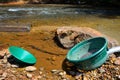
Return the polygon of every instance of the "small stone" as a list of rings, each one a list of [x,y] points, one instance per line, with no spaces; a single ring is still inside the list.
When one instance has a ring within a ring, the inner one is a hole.
[[[0,59],[4,58],[4,57],[6,53],[7,52],[3,50],[1,51],[0,52]]]
[[[116,55],[114,54],[110,54],[109,57],[112,58],[116,58]]]
[[[66,75],[66,72],[64,70],[63,74]]]
[[[3,73],[3,70],[0,70],[0,75],[4,74]]]
[[[1,77],[0,80],[5,80],[5,78],[3,77]]]
[[[41,76],[43,72],[41,71],[39,73]]]
[[[50,59],[53,61],[57,60],[56,59],[56,57],[54,56]]]
[[[44,67],[40,67],[39,70],[42,71],[44,70]]]
[[[57,75],[62,76],[65,74],[62,72],[61,72]]]
[[[100,73],[104,73],[105,71],[103,68],[99,68],[99,71]]]
[[[75,79],[78,80],[79,80],[80,76],[75,76]]]
[[[56,69],[50,71],[54,74],[58,74],[63,70],[54,70]]]
[[[119,65],[120,65],[120,57],[118,57],[114,62],[114,64]]]
[[[7,57],[8,58],[12,55],[10,54],[8,54]]]
[[[113,58],[110,58],[110,62],[113,63],[115,63],[113,62],[117,59],[115,57],[111,57]]]
[[[31,72],[36,70],[36,67],[32,66],[29,66],[25,68],[26,71]]]
[[[39,79],[40,79],[43,77],[41,76],[36,77]]]
[[[4,64],[8,63],[7,62],[7,59],[3,59],[2,62]]]
[[[7,67],[11,67],[11,64],[9,63],[7,63]]]
[[[85,76],[83,76],[83,80],[87,80],[89,79]]]
[[[33,75],[29,73],[26,74],[26,75],[28,78],[32,78]]]
[[[19,77],[20,79],[24,79],[26,76],[27,75],[20,74]]]
[[[54,70],[56,69],[50,71],[53,73],[58,72],[58,70]]]
[[[12,68],[18,68],[20,66],[16,65],[11,65]]]
[[[117,67],[113,68],[117,71],[120,69]]]
[[[6,55],[10,54],[9,50],[7,49],[3,49]]]
[[[6,78],[8,74],[5,72],[2,74],[3,79],[4,78]]]
[[[11,70],[11,72],[15,74],[16,72],[17,71]]]

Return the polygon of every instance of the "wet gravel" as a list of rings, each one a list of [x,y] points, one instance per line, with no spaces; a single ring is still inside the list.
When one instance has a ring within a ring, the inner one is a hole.
[[[89,71],[85,71],[77,69],[77,68],[73,66],[75,65],[70,66],[72,65],[68,65],[67,64],[66,69],[62,70],[54,69],[50,71],[47,71],[44,67],[44,66],[39,67],[41,68],[37,68],[33,65],[27,66],[29,65],[23,66],[25,67],[20,67],[19,63],[15,64],[9,62],[9,57],[11,56],[7,49],[1,49],[0,52],[0,80],[119,80],[120,78],[120,57],[114,54],[110,55],[109,59],[100,67],[94,70]],[[117,54],[119,54],[118,52]]]

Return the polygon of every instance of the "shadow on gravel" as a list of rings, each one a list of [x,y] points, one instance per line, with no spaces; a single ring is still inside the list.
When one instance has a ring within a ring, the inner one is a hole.
[[[8,57],[8,62],[13,65],[16,65],[20,68],[24,68],[23,67],[34,65],[32,64],[28,64],[17,59],[13,56],[11,55],[12,56]]]
[[[72,76],[83,75],[83,72],[78,70],[75,66],[66,59],[65,58],[62,64],[62,68],[67,74]]]

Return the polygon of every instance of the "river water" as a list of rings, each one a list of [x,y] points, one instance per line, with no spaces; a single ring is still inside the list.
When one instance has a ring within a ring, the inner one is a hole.
[[[64,26],[73,26],[86,27],[90,27],[95,29],[107,35],[116,39],[120,44],[120,36],[119,38],[120,32],[120,10],[118,9],[113,9],[87,8],[81,8],[77,6],[73,6],[69,5],[65,6],[65,5],[26,5],[22,6],[1,6],[0,9],[0,23],[3,24],[3,23],[6,24],[6,23],[15,24],[19,23],[22,24],[31,24],[33,28],[36,27],[43,27],[39,29],[44,29],[43,33],[41,30],[39,33],[11,33],[7,32],[3,33],[0,33],[1,38],[0,40],[0,44],[6,44],[19,46],[23,47],[28,50],[32,52],[37,58],[37,62],[36,67],[45,66],[46,69],[50,70],[54,68],[54,69],[58,69],[62,67],[63,66],[61,66],[65,57],[66,56],[59,56],[53,55],[55,53],[66,54],[68,50],[63,49],[59,47],[55,44],[53,40],[54,34],[46,32],[45,29],[50,29],[59,27]],[[43,50],[47,50],[46,52]],[[52,54],[51,56],[50,54],[51,52]],[[48,54],[45,53],[50,53]],[[34,50],[33,48],[34,46]]]
[[[120,23],[120,10],[118,9],[99,9],[81,8],[73,6],[59,6],[55,5],[49,6],[50,5],[44,6],[39,5],[35,6],[36,5],[31,5],[29,6],[18,6],[0,7],[0,23],[8,23],[6,22],[13,23],[21,23],[23,21],[27,23],[30,23],[35,24],[35,20],[37,24],[38,21],[39,23],[39,25],[50,25],[65,26],[74,25],[78,26],[91,27],[103,32],[104,33],[113,37],[114,37],[120,41],[120,38],[118,36],[120,33],[120,27],[119,29]]]

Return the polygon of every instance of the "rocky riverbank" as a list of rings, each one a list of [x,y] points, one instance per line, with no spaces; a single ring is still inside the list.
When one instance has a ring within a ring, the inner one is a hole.
[[[62,60],[61,58],[62,64],[62,65],[60,63],[59,64],[60,60],[58,61],[57,58],[64,57],[65,57],[65,54],[61,56],[62,55],[55,55],[51,57],[50,56],[46,57],[45,62],[42,63],[47,64],[51,64],[47,66],[49,67],[52,66],[56,66],[56,62],[57,62],[57,66],[63,66],[62,67],[62,69],[53,67],[53,68],[49,70],[45,68],[48,68],[45,66],[36,67],[35,65],[28,65],[22,66],[18,63],[14,63],[14,58],[11,58],[11,56],[8,50],[8,45],[1,45],[0,50],[0,79],[3,80],[36,80],[89,80],[87,79],[94,80],[102,80],[100,79],[109,80],[119,80],[120,78],[120,57],[119,53],[117,53],[110,55],[109,59],[100,67],[94,70],[89,71],[85,71],[77,69],[77,68],[66,60]],[[51,31],[44,32],[46,31],[42,32],[37,33],[40,34],[39,37],[43,40],[47,42],[49,40],[50,43],[54,36],[52,36],[48,38],[46,35],[47,33],[47,35],[52,33],[53,34],[55,32]],[[44,55],[50,52],[47,52],[42,53],[41,55],[38,55],[42,57],[40,58],[45,58],[45,56],[42,56],[43,55]],[[25,35],[22,34],[15,34],[20,37]],[[42,39],[40,36],[41,34],[46,37],[42,37]],[[27,35],[24,36],[28,38],[29,38],[27,33]],[[40,48],[38,46],[37,50],[42,48]],[[54,52],[56,52],[55,49],[54,47]],[[41,63],[43,62],[39,61],[37,61]],[[34,32],[34,30],[30,31],[33,32]],[[14,40],[13,38],[12,40]],[[37,38],[38,40],[38,37]],[[52,48],[52,45],[51,46]],[[43,47],[44,49],[44,46]]]
[[[1,56],[0,63],[0,79],[3,80],[54,80],[52,79],[57,80],[89,80],[87,79],[94,80],[99,80],[104,79],[109,80],[113,79],[111,80],[119,80],[120,78],[120,57],[118,57],[115,55],[114,54],[110,55],[109,60],[108,58],[107,62],[97,69],[89,71],[84,71],[76,69],[74,66],[69,66],[68,68],[68,64],[65,68],[67,69],[62,70],[54,69],[50,71],[46,71],[46,69],[42,66],[38,68],[37,68],[34,66],[27,66],[20,68],[20,65],[18,64],[14,64],[9,62],[9,59],[10,55],[8,51],[6,50],[8,49],[2,49],[0,52],[0,58]]]

